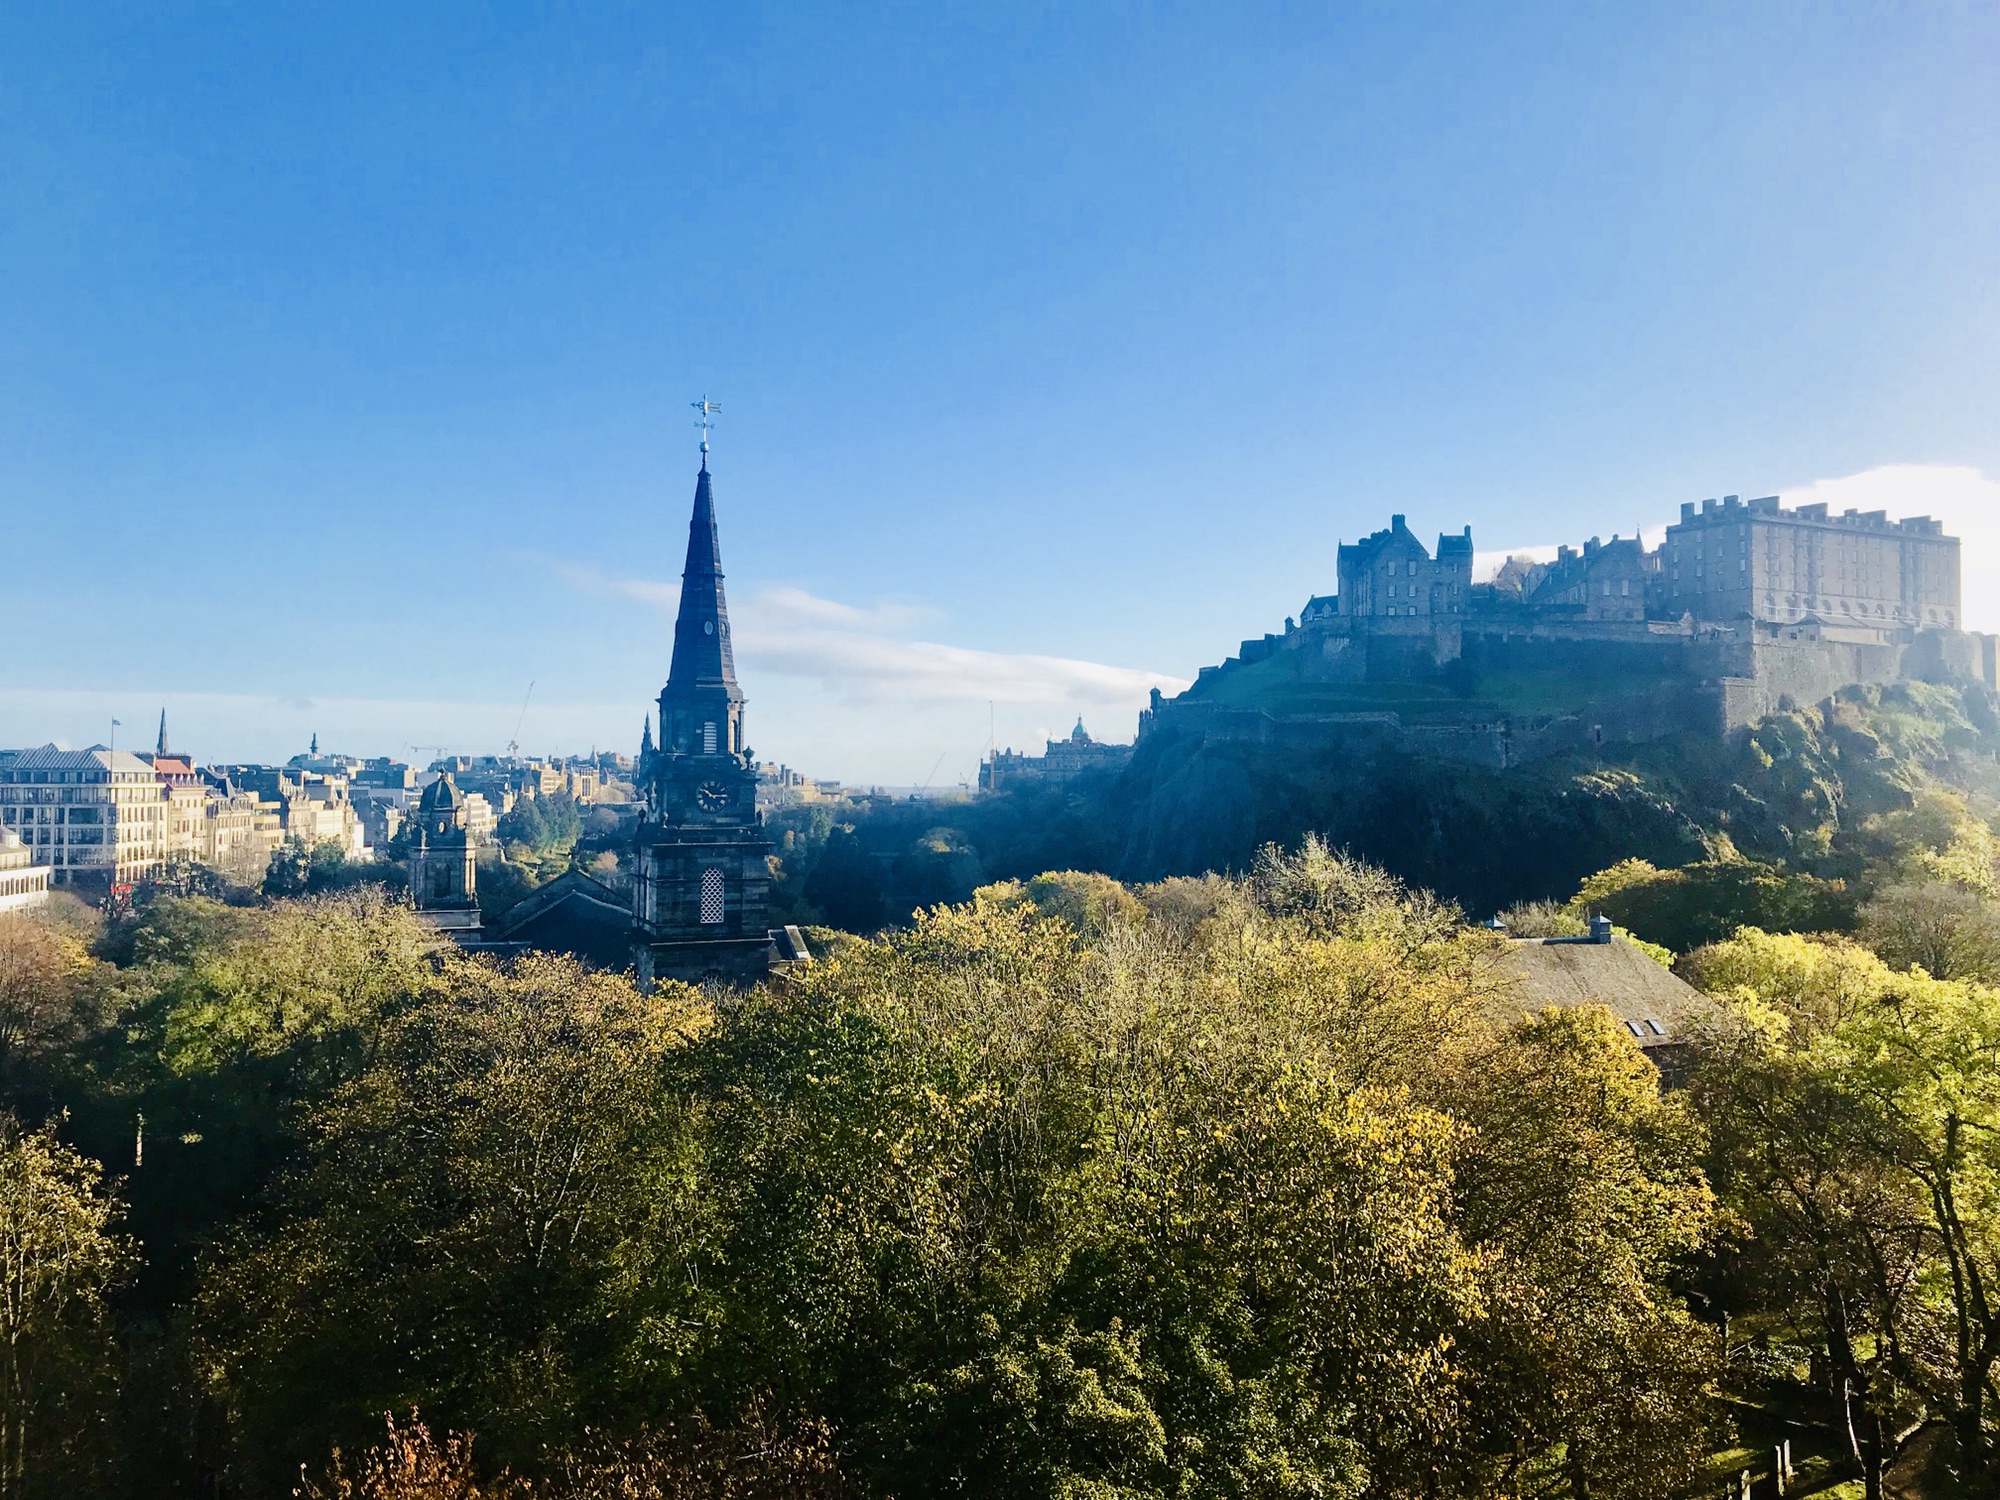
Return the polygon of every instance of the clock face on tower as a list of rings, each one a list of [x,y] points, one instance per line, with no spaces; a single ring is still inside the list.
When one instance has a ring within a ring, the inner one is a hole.
[[[696,790],[696,801],[703,810],[714,812],[724,810],[730,804],[731,796],[730,789],[722,783],[715,781],[705,781]]]

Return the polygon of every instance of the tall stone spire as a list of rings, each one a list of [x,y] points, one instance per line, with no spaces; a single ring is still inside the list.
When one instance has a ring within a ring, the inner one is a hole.
[[[698,477],[685,560],[668,690],[690,691],[706,687],[726,687],[734,702],[741,699],[735,676],[711,480],[704,458]]]
[[[640,756],[642,761],[650,757],[654,750],[654,743],[652,731],[652,717],[649,712],[643,720],[642,731],[642,739],[640,745]]]
[[[156,748],[156,755],[165,756],[169,753],[166,712],[164,706],[161,711]]]
[[[742,732],[743,694],[736,680],[711,480],[704,455],[697,482],[684,567],[669,678],[660,696],[659,745],[664,752],[737,753],[743,749]]]

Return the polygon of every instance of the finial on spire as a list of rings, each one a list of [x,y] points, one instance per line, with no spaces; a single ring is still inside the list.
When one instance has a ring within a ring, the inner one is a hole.
[[[702,434],[700,448],[703,470],[706,465],[706,458],[709,451],[708,437],[709,431],[713,424],[714,415],[720,411],[719,403],[711,402],[705,396],[690,405],[700,413],[696,424]]]

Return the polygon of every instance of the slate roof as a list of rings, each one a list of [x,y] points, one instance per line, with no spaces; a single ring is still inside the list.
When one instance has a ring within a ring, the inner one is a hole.
[[[1606,1005],[1641,1047],[1650,1051],[1684,1042],[1686,1024],[1694,1012],[1707,1004],[1702,994],[1626,939],[1615,936],[1607,943],[1582,939],[1510,939],[1502,962],[1519,980],[1518,998],[1526,1012],[1549,1006],[1594,1003]]]
[[[113,769],[151,774],[152,766],[129,751],[111,751],[100,745],[83,750],[61,750],[52,743],[38,747],[11,752],[0,752],[0,769],[15,771],[60,771]]]
[[[623,969],[631,966],[633,918],[629,898],[573,866],[525,897],[484,928],[480,946],[506,946],[572,954],[604,969]]]

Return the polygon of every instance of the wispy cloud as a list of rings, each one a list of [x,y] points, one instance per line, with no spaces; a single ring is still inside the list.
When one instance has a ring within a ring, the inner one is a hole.
[[[672,581],[611,576],[584,565],[560,562],[554,565],[559,576],[581,591],[602,597],[622,598],[650,605],[672,615],[678,607],[679,584]]]
[[[894,603],[881,603],[863,608],[824,598],[794,587],[775,587],[757,591],[747,602],[749,618],[762,627],[828,626],[844,630],[889,633],[907,631],[937,619],[938,611],[916,606]]]
[[[1154,686],[1171,695],[1185,687],[1187,680],[1145,670],[1041,654],[996,652],[907,637],[907,633],[938,618],[935,610],[899,603],[856,606],[786,585],[757,590],[732,606],[732,636],[739,660],[762,671],[814,681],[845,702],[951,701],[1078,705],[1106,709],[1132,708],[1143,703]],[[577,565],[561,564],[559,570],[573,585],[600,595],[630,599],[672,614],[678,605],[678,585],[660,580],[612,577]]]

